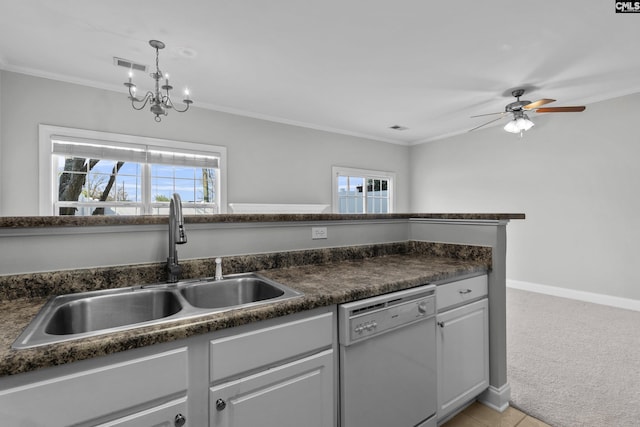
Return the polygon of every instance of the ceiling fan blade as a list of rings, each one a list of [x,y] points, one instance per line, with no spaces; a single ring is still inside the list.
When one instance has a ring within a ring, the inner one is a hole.
[[[495,119],[478,126],[471,129],[467,132],[470,132],[485,126],[489,124],[499,120],[503,118],[502,116]]]
[[[490,113],[477,115],[471,116],[469,117],[473,118],[487,116],[499,114],[504,115],[508,113],[504,112],[497,112],[495,113]]]
[[[585,110],[587,108],[584,106],[569,106],[567,107],[553,107],[539,108],[535,110],[538,113],[544,113],[565,112],[581,112]]]
[[[535,109],[545,104],[546,104],[557,101],[553,99],[541,99],[536,101],[535,101],[521,107],[525,110],[530,110]]]

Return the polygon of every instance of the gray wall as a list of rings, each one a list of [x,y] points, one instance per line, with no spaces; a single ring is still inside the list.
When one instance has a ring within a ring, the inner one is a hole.
[[[637,243],[640,239],[640,229],[638,225],[640,169],[640,144],[637,127],[640,94],[589,105],[585,113],[540,115],[533,119],[537,125],[521,138],[495,127],[444,140],[411,147],[411,211],[419,212],[524,212],[528,218],[524,221],[512,221],[508,226],[507,279],[524,282],[640,300],[640,271],[636,268],[639,256]]]
[[[165,262],[168,254],[168,229],[166,225],[117,226],[40,228],[24,229],[0,229],[0,274],[4,275],[119,265]],[[272,223],[231,223],[185,224],[188,243],[177,247],[180,260],[203,258],[224,257],[234,255],[277,252],[356,245],[361,245],[407,241],[409,237],[408,220],[370,220],[366,221],[339,221]],[[327,227],[327,239],[313,240],[311,231],[314,226]]]
[[[331,165],[393,171],[397,173],[397,210],[417,212],[525,212],[528,219],[509,223],[507,277],[512,280],[640,300],[640,273],[634,267],[639,255],[635,244],[640,236],[636,218],[640,203],[636,188],[640,180],[640,169],[636,165],[640,150],[635,124],[640,94],[590,105],[584,113],[535,117],[536,126],[521,139],[494,127],[441,141],[408,147],[243,117],[196,108],[184,115],[172,114],[158,126],[150,113],[133,111],[127,104],[126,94],[0,71],[0,215],[37,215],[38,178],[37,159],[38,123],[228,146],[228,202],[331,204]]]
[[[154,122],[152,114],[147,111],[134,111],[130,106],[124,90],[120,93],[40,78],[0,70],[0,203],[0,216],[24,216],[37,215],[38,167],[37,162],[38,124],[45,124],[226,146],[228,150],[228,203],[308,203],[331,204],[331,166],[335,165],[359,168],[397,172],[397,210],[405,213],[409,208],[408,147],[261,120],[196,108],[184,114],[172,113],[159,124]]]

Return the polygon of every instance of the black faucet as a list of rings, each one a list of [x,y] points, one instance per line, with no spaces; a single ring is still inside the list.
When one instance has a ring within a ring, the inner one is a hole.
[[[180,196],[176,193],[174,193],[170,202],[169,223],[169,254],[167,261],[168,278],[167,283],[176,283],[180,278],[182,272],[182,268],[178,263],[178,258],[176,245],[186,243],[187,239],[184,227],[184,220],[182,212],[182,205]]]

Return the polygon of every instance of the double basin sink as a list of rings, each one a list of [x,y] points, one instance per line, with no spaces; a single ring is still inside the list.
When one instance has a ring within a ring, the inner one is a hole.
[[[51,298],[13,344],[12,348],[21,349],[60,342],[107,333],[123,331],[138,327],[153,325],[236,309],[286,300],[303,294],[255,273],[246,273],[229,276],[217,281],[210,278],[180,282],[173,284],[158,284],[63,295]]]

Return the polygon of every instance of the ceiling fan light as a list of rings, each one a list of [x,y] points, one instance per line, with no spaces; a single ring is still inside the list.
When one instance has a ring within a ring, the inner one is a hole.
[[[504,126],[504,130],[511,133],[518,133],[522,130],[519,127],[516,119],[510,121]]]
[[[526,115],[522,115],[524,116],[517,119],[517,125],[520,130],[526,131],[530,129],[530,128],[534,126],[534,124]]]

